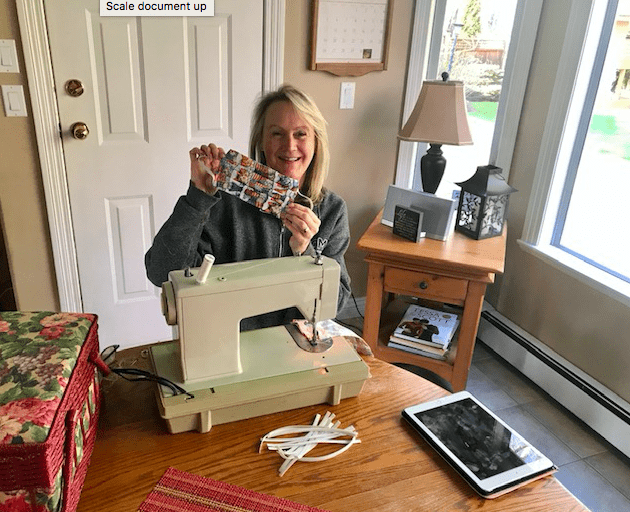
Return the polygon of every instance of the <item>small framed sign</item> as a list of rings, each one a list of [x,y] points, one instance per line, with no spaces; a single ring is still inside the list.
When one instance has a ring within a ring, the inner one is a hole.
[[[422,229],[422,223],[424,214],[421,210],[404,207],[396,204],[394,213],[393,230],[394,234],[415,242],[416,242],[425,237],[426,233]]]

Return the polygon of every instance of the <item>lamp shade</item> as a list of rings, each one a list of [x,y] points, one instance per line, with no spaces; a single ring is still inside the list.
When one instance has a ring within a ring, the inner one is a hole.
[[[469,145],[473,143],[468,124],[464,92],[463,81],[449,81],[435,80],[424,82],[416,104],[407,122],[400,131],[398,137],[403,140],[452,145]]]

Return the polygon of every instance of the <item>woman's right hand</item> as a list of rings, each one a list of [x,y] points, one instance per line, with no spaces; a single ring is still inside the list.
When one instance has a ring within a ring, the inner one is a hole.
[[[214,178],[213,174],[219,170],[220,162],[225,155],[224,149],[213,144],[203,145],[198,148],[196,147],[190,150],[189,154],[191,162],[191,180],[195,187],[208,194],[212,195],[216,192],[217,188],[214,182]],[[212,174],[208,173],[206,169],[210,170]]]

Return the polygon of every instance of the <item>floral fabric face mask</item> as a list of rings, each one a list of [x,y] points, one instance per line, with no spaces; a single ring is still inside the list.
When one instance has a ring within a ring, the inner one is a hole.
[[[212,173],[215,185],[218,189],[235,196],[246,202],[255,206],[264,213],[269,213],[279,218],[288,205],[293,202],[300,193],[298,180],[284,175],[234,150],[230,150],[221,160],[218,172]]]

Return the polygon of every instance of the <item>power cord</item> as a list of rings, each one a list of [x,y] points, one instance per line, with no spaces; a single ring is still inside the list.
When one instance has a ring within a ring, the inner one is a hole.
[[[358,306],[356,298],[353,292],[351,290],[351,296],[354,302],[355,307],[360,317],[364,320],[364,317],[360,310],[359,306]]]
[[[101,358],[113,373],[117,374],[124,379],[131,382],[142,381],[151,381],[156,382],[170,389],[173,395],[185,394],[191,399],[195,398],[194,395],[170,380],[147,371],[136,368],[116,368],[110,366],[110,362],[113,362],[116,353],[120,345],[112,345],[105,348],[100,354]]]
[[[354,331],[355,329],[360,331],[362,327],[352,325],[337,318],[335,318],[335,321],[344,326]],[[356,298],[353,292],[351,290],[351,296],[353,300],[356,309],[363,322],[364,320],[364,315],[362,314],[357,302]]]

